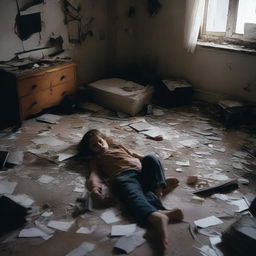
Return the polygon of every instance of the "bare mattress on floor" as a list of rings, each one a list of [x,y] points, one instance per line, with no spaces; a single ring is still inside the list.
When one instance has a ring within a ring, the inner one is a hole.
[[[117,111],[123,112],[133,116],[140,112],[144,106],[150,102],[153,92],[153,86],[144,86],[134,82],[121,79],[117,78],[107,79],[99,80],[88,85],[89,89],[90,95],[94,101],[98,104],[110,109]]]

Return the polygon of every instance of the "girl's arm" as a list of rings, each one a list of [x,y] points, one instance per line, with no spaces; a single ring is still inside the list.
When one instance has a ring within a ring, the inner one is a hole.
[[[93,160],[91,161],[90,162],[89,167],[90,171],[90,175],[87,181],[86,180],[86,185],[88,189],[97,199],[101,199],[102,200],[104,199],[104,195],[102,193],[102,187],[104,183],[100,176],[100,174],[98,170],[97,171],[97,166],[95,162]]]
[[[124,149],[127,153],[134,157],[140,159],[138,160],[142,160],[144,157],[144,156],[134,152],[130,152],[129,149],[128,149],[124,146],[120,145],[120,147]]]

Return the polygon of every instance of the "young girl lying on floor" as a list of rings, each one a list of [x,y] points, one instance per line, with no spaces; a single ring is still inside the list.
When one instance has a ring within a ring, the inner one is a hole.
[[[169,221],[179,221],[183,219],[183,214],[180,209],[166,210],[161,203],[160,196],[167,193],[171,189],[177,186],[179,182],[176,178],[169,178],[165,179],[164,170],[157,156],[153,154],[143,156],[131,152],[123,146],[116,144],[98,130],[94,129],[87,132],[83,137],[78,146],[79,154],[86,157],[90,157],[90,175],[87,181],[87,188],[97,198],[101,200],[105,199],[102,192],[103,178],[107,179],[113,194],[120,199],[127,209],[129,214],[141,225],[145,225],[150,224],[159,233],[162,244],[164,248],[168,248],[168,236],[167,227]]]

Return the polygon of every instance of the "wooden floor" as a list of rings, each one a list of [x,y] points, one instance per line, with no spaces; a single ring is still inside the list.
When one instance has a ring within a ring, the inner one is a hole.
[[[21,229],[0,237],[0,256],[7,256],[59,256],[66,255],[85,241],[95,245],[94,249],[86,255],[104,256],[116,254],[113,248],[119,237],[110,237],[111,225],[134,223],[120,208],[118,202],[101,206],[94,204],[94,210],[83,214],[75,218],[71,216],[77,204],[75,200],[84,194],[73,191],[77,186],[83,190],[84,182],[88,173],[84,163],[76,159],[68,159],[64,161],[58,161],[58,154],[74,147],[86,131],[93,128],[97,128],[129,148],[142,154],[153,152],[159,155],[168,176],[176,176],[180,181],[180,185],[162,200],[166,208],[181,208],[185,214],[184,222],[169,225],[169,248],[165,253],[160,250],[158,244],[158,236],[149,227],[148,231],[138,226],[136,231],[144,231],[146,240],[144,244],[134,250],[130,255],[150,255],[193,256],[200,255],[199,249],[204,245],[210,245],[209,237],[199,233],[193,238],[189,229],[194,220],[214,215],[221,218],[223,224],[203,229],[210,232],[215,231],[220,233],[240,217],[241,213],[234,213],[237,209],[226,201],[212,196],[199,199],[194,197],[193,192],[197,189],[218,184],[231,179],[246,178],[250,183],[246,185],[241,184],[239,189],[228,194],[238,199],[245,196],[250,202],[255,195],[256,160],[252,153],[256,144],[255,127],[249,126],[243,126],[226,129],[216,117],[215,109],[210,105],[198,103],[189,106],[167,109],[155,107],[152,115],[138,116],[131,118],[113,118],[110,114],[102,113],[99,118],[96,113],[84,112],[64,116],[55,124],[39,122],[34,118],[24,121],[21,129],[15,133],[10,133],[6,130],[0,133],[0,140],[1,150],[16,151],[24,152],[23,163],[12,168],[0,172],[0,182],[6,180],[18,183],[12,195],[25,194],[35,201],[31,206],[34,212],[34,216],[29,216],[26,228],[35,226],[35,220],[47,225],[50,220],[76,220],[68,231],[60,231],[56,230],[51,238],[47,240],[40,238],[17,238]],[[139,121],[145,121],[151,125],[163,136],[163,140],[159,141],[148,138],[127,125]],[[108,224],[100,218],[101,214],[110,209],[114,209],[121,219],[117,222]],[[96,229],[90,234],[80,234],[76,233],[79,227],[92,227]],[[231,252],[223,243],[216,246],[226,255],[236,256],[236,252]],[[186,184],[187,176],[196,175],[200,180],[193,186]],[[40,217],[40,212],[45,204],[53,214],[48,217]],[[49,183],[42,183],[37,180],[44,174],[55,178]],[[33,139],[46,139],[51,145],[41,144]],[[105,114],[106,118],[101,117]],[[10,240],[3,243],[6,239]]]

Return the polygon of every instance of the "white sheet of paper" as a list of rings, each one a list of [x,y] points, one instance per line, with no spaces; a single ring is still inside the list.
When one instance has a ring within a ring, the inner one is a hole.
[[[214,246],[219,243],[221,243],[222,239],[221,240],[221,236],[210,236],[209,239],[212,246]]]
[[[143,237],[144,232],[137,232],[130,236],[128,236],[122,237],[118,240],[114,246],[116,248],[118,248],[124,251],[128,254],[132,252],[135,248],[140,246],[141,245],[146,241]]]
[[[239,199],[241,200],[236,200],[229,202],[229,204],[237,206],[237,210],[234,212],[240,212],[248,209],[249,208],[245,200],[243,199]]]
[[[17,184],[17,182],[11,182],[4,180],[0,180],[0,194],[12,194],[14,191]]]
[[[40,121],[52,124],[56,124],[62,117],[63,116],[60,116],[52,114],[45,114],[43,115],[42,115],[36,118],[37,121]]]
[[[85,187],[83,186],[76,186],[74,190],[72,191],[75,192],[81,193],[85,192]]]
[[[47,211],[42,214],[41,215],[41,216],[45,217],[49,217],[54,214],[53,213],[52,211]]]
[[[104,213],[102,213],[100,217],[108,224],[116,222],[121,220],[122,219],[118,216],[116,214],[113,210],[109,210],[105,211]]]
[[[20,230],[19,237],[27,238],[32,237],[40,237],[44,239],[44,240],[48,240],[48,239],[53,236],[48,234],[47,234],[38,228],[34,227],[31,228]]]
[[[205,218],[204,218],[194,221],[195,225],[201,228],[204,228],[216,225],[221,224],[224,222],[218,218],[214,216],[210,216]]]
[[[68,221],[70,222],[65,221],[61,221],[51,220],[47,225],[48,227],[63,231],[66,231],[73,225],[74,221]]]
[[[150,137],[154,138],[158,136],[162,136],[163,135],[163,131],[160,130],[162,129],[156,128],[152,129],[148,129],[150,130],[139,132],[141,133],[149,137]]]
[[[46,175],[42,175],[38,180],[39,182],[47,184],[45,183],[48,183],[52,182],[55,178],[51,176]]]
[[[35,201],[31,199],[28,195],[24,194],[20,194],[16,195],[10,195],[6,196],[8,197],[17,203],[25,207],[30,207],[34,202]]]
[[[130,124],[128,125],[137,131],[139,132],[144,131],[150,130],[152,127],[149,123],[145,122],[141,122],[143,121],[135,123]]]
[[[113,225],[111,231],[111,236],[128,236],[132,234],[136,231],[136,224],[129,224],[125,225]]]
[[[76,233],[85,234],[91,234],[96,228],[96,226],[94,225],[88,228],[89,227],[80,227],[76,232]]]
[[[176,161],[176,165],[187,167],[191,165],[190,164],[189,160],[185,160],[187,161]]]
[[[72,157],[77,153],[59,153],[58,155],[57,153],[58,159],[58,161],[63,161]]]
[[[95,248],[95,244],[87,242],[83,242],[80,246],[76,248],[67,254],[65,255],[68,256],[83,256],[87,254],[89,252],[93,251]]]
[[[9,163],[13,164],[18,165],[22,164],[24,155],[23,151],[15,151],[13,152],[9,152],[8,158],[7,159],[7,163]]]
[[[213,249],[209,246],[207,245],[202,246],[199,250],[200,250],[202,255],[207,256],[218,256],[218,254],[213,250],[215,249]]]

